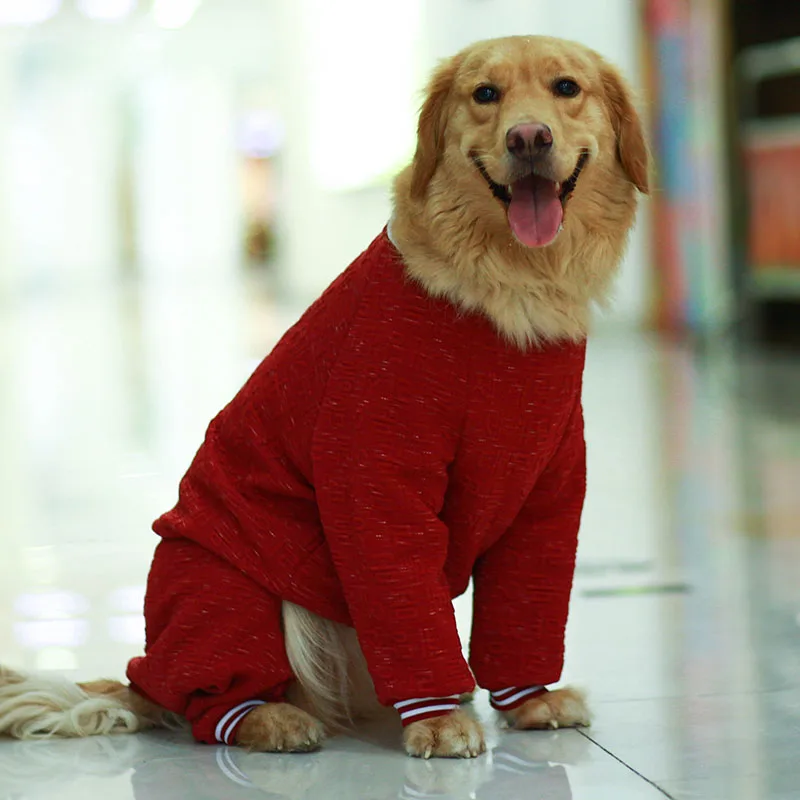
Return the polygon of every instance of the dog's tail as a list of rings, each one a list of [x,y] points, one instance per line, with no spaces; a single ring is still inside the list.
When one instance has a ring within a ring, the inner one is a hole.
[[[285,601],[283,607],[284,633],[288,658],[301,692],[301,698],[289,698],[293,702],[305,707],[331,730],[350,728],[354,720],[373,717],[381,711],[355,631],[347,626],[325,619],[301,607]]]
[[[84,684],[77,684],[58,678],[23,675],[0,666],[0,735],[26,740],[57,738],[72,738],[98,735],[132,733],[156,727],[174,728],[183,724],[178,716],[156,706],[119,682],[103,680]]]

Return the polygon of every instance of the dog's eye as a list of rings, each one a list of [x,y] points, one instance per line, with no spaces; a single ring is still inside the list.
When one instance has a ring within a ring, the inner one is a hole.
[[[578,95],[581,90],[579,85],[574,80],[568,79],[558,79],[553,85],[553,91],[556,96],[572,98]]]
[[[473,93],[473,98],[477,104],[488,104],[498,102],[500,98],[500,91],[496,87],[489,85],[483,85],[478,87],[477,87]]]

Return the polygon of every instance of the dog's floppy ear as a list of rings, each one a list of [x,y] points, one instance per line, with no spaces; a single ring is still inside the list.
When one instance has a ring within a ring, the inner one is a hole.
[[[461,59],[457,56],[442,62],[435,71],[427,87],[426,98],[421,109],[418,124],[416,150],[412,164],[410,195],[417,199],[422,198],[436,169],[438,161],[444,147],[444,135],[446,123],[444,112],[446,103]]]
[[[601,71],[602,83],[617,142],[617,156],[627,176],[640,192],[647,194],[649,190],[650,159],[642,122],[632,102],[630,89],[617,70],[603,61]]]

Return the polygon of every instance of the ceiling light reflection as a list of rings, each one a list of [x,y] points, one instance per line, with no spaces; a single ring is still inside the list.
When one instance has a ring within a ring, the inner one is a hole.
[[[56,592],[26,593],[18,595],[14,600],[14,611],[20,616],[49,620],[53,620],[73,617],[85,614],[89,608],[89,602],[87,598],[77,593],[68,591],[54,591]]]
[[[39,620],[35,621],[17,622],[13,625],[14,639],[24,647],[33,648],[40,648],[48,646],[73,647],[83,645],[88,637],[89,626],[86,620]]]
[[[133,586],[121,587],[112,591],[109,596],[109,604],[112,609],[116,611],[128,612],[141,614],[144,605],[145,591],[145,585],[131,585]]]
[[[136,615],[116,616],[108,618],[108,630],[110,639],[115,642],[119,643],[143,645],[145,638],[145,628],[144,617],[140,614]]]
[[[137,0],[77,0],[77,6],[79,11],[87,17],[91,19],[103,21],[118,21],[124,19],[132,13],[137,4]]]
[[[30,25],[43,22],[55,16],[60,8],[62,0],[0,0],[0,25]]]
[[[200,0],[153,0],[153,7],[152,11],[155,22],[160,27],[168,29],[176,29],[185,26],[192,18],[200,4]]]

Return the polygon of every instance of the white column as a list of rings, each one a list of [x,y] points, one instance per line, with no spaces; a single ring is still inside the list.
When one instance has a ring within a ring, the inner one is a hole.
[[[202,277],[235,275],[240,263],[241,202],[237,192],[237,170],[234,127],[235,120],[232,93],[226,82],[213,74],[183,73],[159,73],[141,86],[135,115],[138,132],[134,170],[136,235],[140,269],[148,277],[181,276]]]
[[[14,280],[35,280],[57,285],[82,283],[104,277],[117,266],[119,255],[119,207],[116,189],[118,119],[114,103],[113,85],[102,75],[87,67],[50,73],[40,79],[17,85],[8,132],[4,202],[13,261]]]
[[[284,148],[280,157],[280,252],[278,266],[286,294],[303,302],[313,299],[380,232],[390,213],[388,179],[413,153],[417,88],[421,82],[416,74],[419,0],[392,7],[365,0],[346,0],[332,5],[325,0],[297,0],[279,5],[279,50],[276,63],[280,64],[279,101],[286,132]]]
[[[13,87],[16,52],[15,42],[7,31],[0,30],[0,292],[9,287],[16,273],[15,257],[12,235],[12,227],[9,216],[10,189],[9,172],[12,160],[9,148],[14,93]]]

